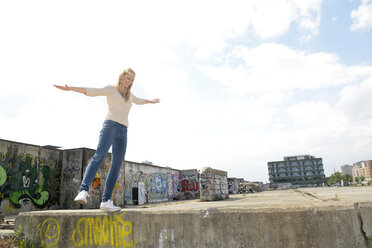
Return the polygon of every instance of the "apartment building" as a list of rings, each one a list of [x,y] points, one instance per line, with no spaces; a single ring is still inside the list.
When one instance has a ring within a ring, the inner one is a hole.
[[[298,155],[294,156],[290,156],[284,157],[282,161],[278,161],[268,162],[268,167],[269,177],[270,183],[290,183],[294,185],[321,185],[325,182],[325,178],[322,158],[317,158],[313,156],[309,155]]]
[[[354,163],[353,166],[352,173],[353,179],[356,177],[361,178],[359,177],[363,177],[367,180],[372,180],[372,160],[365,160],[367,161],[362,161]]]
[[[348,175],[352,176],[352,170],[353,166],[349,165],[345,165],[340,167],[340,172],[344,175]]]

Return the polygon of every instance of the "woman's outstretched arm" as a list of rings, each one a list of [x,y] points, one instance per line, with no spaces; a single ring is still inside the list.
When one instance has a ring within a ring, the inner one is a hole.
[[[84,94],[86,94],[86,88],[82,87],[76,87],[68,86],[66,83],[65,86],[53,85],[57,88],[65,91],[72,91]]]
[[[152,101],[150,100],[145,100],[145,103],[160,103],[160,99],[158,98],[154,99]]]

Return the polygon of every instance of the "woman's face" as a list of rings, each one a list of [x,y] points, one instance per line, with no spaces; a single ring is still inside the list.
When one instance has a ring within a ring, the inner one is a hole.
[[[135,75],[134,77],[134,75],[130,73],[126,73],[124,76],[124,84],[125,88],[129,88],[133,83]]]

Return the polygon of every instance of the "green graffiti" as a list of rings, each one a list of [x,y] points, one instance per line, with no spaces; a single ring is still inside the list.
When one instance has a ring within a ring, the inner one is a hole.
[[[61,164],[57,161],[53,161],[50,165],[37,157],[33,157],[30,155],[22,155],[5,154],[0,153],[1,157],[0,164],[0,191],[3,195],[2,199],[8,198],[11,204],[16,208],[21,208],[20,200],[25,199],[29,199],[37,208],[44,208],[58,202],[59,194],[59,188],[61,175],[59,175],[61,171]],[[51,184],[59,186],[55,189],[57,198],[52,196],[49,192],[49,188]],[[56,173],[54,173],[55,179],[51,179],[51,166]],[[59,180],[58,182],[53,182],[53,180]]]
[[[36,192],[41,190],[38,190],[32,194],[27,190],[21,190],[21,191],[10,193],[9,196],[10,201],[15,205],[19,203],[20,199],[26,198],[27,197],[31,199],[36,205],[41,206],[45,205],[48,202],[49,198],[49,193],[48,191],[44,191],[38,192]]]
[[[4,168],[2,167],[0,167],[0,186],[2,186],[5,182],[7,178],[7,174]]]

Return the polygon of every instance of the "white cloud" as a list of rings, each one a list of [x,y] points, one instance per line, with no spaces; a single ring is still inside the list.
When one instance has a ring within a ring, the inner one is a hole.
[[[343,65],[336,54],[324,53],[311,53],[303,51],[294,50],[286,46],[273,43],[265,43],[253,48],[239,47],[233,50],[228,59],[240,59],[245,62],[234,68],[227,63],[221,67],[202,66],[197,67],[208,76],[225,86],[228,92],[240,95],[249,93],[287,91],[295,89],[315,89],[324,88],[356,82],[362,78],[372,74],[372,67],[363,65],[349,66]]]
[[[370,100],[372,92],[372,77],[369,77],[360,84],[345,87],[340,93],[341,99],[336,106],[341,109],[350,116],[350,118],[356,122],[362,121],[369,118],[372,118],[372,109],[370,106]]]
[[[67,1],[57,4],[46,1],[37,1],[32,4],[26,1],[22,2],[22,8],[16,3],[9,2],[3,5],[0,11],[0,22],[13,25],[2,25],[1,30],[5,38],[0,41],[0,52],[7,60],[0,64],[9,74],[18,75],[13,79],[18,82],[25,81],[14,68],[27,68],[30,63],[38,63],[40,67],[24,71],[29,75],[53,75],[60,74],[72,80],[78,68],[80,75],[86,75],[92,72],[107,71],[106,77],[116,72],[121,66],[129,61],[141,63],[151,58],[169,62],[175,59],[174,49],[183,44],[187,44],[195,48],[196,56],[207,57],[216,52],[222,52],[229,40],[239,37],[251,27],[255,34],[263,39],[278,37],[289,30],[291,23],[297,23],[301,36],[312,36],[317,34],[319,23],[321,1],[265,0],[246,1],[238,0],[230,2],[224,1],[203,1],[191,0],[183,3],[167,0],[159,1],[131,2],[113,1],[104,4],[97,1]],[[114,69],[110,64],[118,64]],[[92,78],[100,79],[95,74]]]
[[[351,13],[351,18],[353,22],[350,28],[351,28],[352,31],[359,30],[365,30],[369,31],[371,29],[372,25],[372,0],[361,0],[361,4],[358,8],[353,10]]]
[[[278,160],[285,155],[308,154],[323,157],[327,174],[330,174],[333,167],[363,159],[371,159],[365,156],[370,154],[369,148],[372,144],[372,113],[368,104],[368,98],[372,92],[372,67],[367,65],[357,65],[349,66],[342,64],[338,56],[330,53],[312,53],[305,51],[294,50],[286,46],[272,43],[266,43],[253,48],[239,47],[233,50],[224,60],[225,64],[221,67],[201,66],[197,68],[222,85],[234,100],[227,104],[225,109],[218,109],[232,121],[225,126],[232,127],[226,134],[235,143],[229,151],[234,148],[233,159],[245,161],[253,167],[255,163],[263,165],[272,160]],[[313,94],[335,91],[341,88],[339,99],[336,103],[329,99],[304,101],[299,103],[296,97],[297,92],[306,98],[316,98]],[[244,130],[237,128],[234,121],[246,126]],[[228,169],[237,173],[238,168],[233,165]]]
[[[372,93],[372,75],[361,83],[355,85],[343,87],[339,95],[339,99],[336,103],[332,103],[325,101],[316,101],[302,102],[288,108],[286,117],[289,117],[286,121],[291,132],[286,131],[287,135],[287,146],[291,143],[305,151],[316,154],[321,154],[330,160],[324,162],[328,164],[328,170],[330,165],[340,166],[344,163],[350,163],[364,159],[370,159],[370,148],[372,145],[372,113],[369,106],[369,97]]]
[[[288,31],[292,22],[297,23],[301,36],[300,38],[308,40],[313,36],[318,34],[318,30],[320,21],[321,0],[300,1],[286,0],[273,1],[267,0],[256,1],[253,10],[250,14],[252,26],[257,35],[263,39],[276,37],[281,35]]]
[[[297,12],[296,21],[299,27],[301,35],[301,40],[305,42],[309,40],[314,36],[318,35],[320,22],[321,18],[321,8],[322,0],[307,0],[305,1],[294,1],[294,4],[297,8]]]

